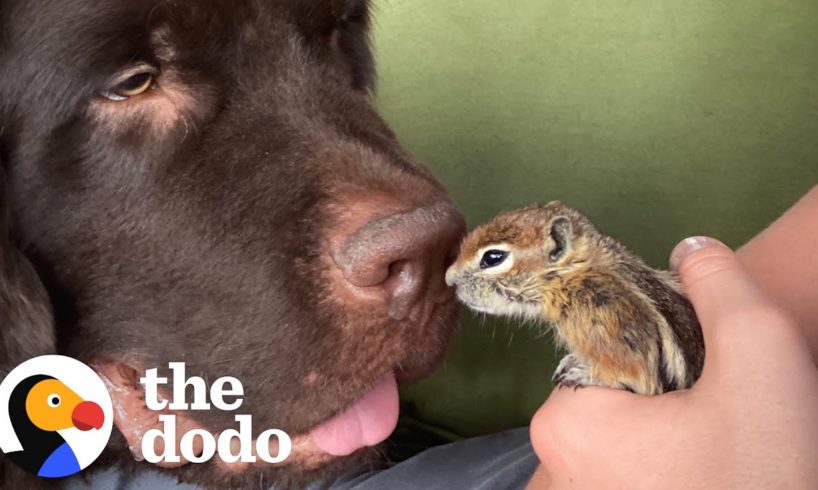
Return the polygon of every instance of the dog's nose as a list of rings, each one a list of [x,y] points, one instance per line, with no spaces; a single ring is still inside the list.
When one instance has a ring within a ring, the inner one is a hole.
[[[425,322],[435,305],[452,299],[452,292],[445,282],[445,272],[454,260],[460,240],[465,232],[465,223],[461,214],[447,201],[411,210],[378,218],[364,225],[343,241],[340,247],[334,251],[334,260],[348,282],[364,291],[378,290],[388,302],[390,317],[397,320],[408,318],[417,322]]]

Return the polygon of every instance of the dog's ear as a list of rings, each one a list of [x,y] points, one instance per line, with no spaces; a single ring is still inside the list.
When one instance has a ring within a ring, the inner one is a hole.
[[[4,164],[4,135],[0,124],[0,377],[4,377],[15,366],[30,358],[56,352],[55,333],[51,306],[47,293],[33,267],[15,243],[12,234],[11,215],[9,201],[9,185]]]
[[[353,80],[353,85],[356,89],[373,92],[375,88],[375,68],[369,35],[372,9],[371,0],[293,0],[290,7],[294,9],[294,17],[303,31],[311,38],[316,38],[329,45],[350,68]]]
[[[293,0],[289,7],[293,9],[294,17],[302,29],[310,33],[321,33],[328,34],[333,30],[347,23],[358,23],[366,30],[370,27],[371,0]]]
[[[4,379],[10,370],[27,359],[56,352],[54,327],[50,304],[46,292],[32,266],[12,241],[8,197],[8,183],[4,177],[3,161],[0,161],[0,380]],[[49,481],[27,473],[9,461],[0,452],[0,488],[22,488],[43,489],[54,487]],[[2,148],[2,135],[0,135],[0,151]]]
[[[56,353],[56,336],[50,300],[36,272],[13,239],[9,198],[10,183],[6,177],[10,144],[9,125],[11,108],[5,102],[10,101],[5,57],[5,39],[0,39],[0,382],[15,367],[26,360],[38,356]],[[0,488],[23,488],[35,490],[57,489],[58,481],[38,477],[23,470],[9,460],[0,451]],[[8,1],[0,0],[0,25],[4,20],[4,9],[10,5]]]
[[[54,327],[50,304],[47,294],[32,266],[13,242],[11,235],[10,213],[8,199],[8,185],[3,164],[3,127],[0,119],[0,381],[15,367],[27,359],[56,352]],[[34,490],[55,488],[55,483],[26,472],[0,454],[0,488],[29,488]]]
[[[15,109],[11,101],[18,100],[11,85],[14,78],[13,71],[9,69],[8,51],[5,39],[0,39],[0,378],[4,378],[8,372],[21,362],[36,356],[56,353],[56,335],[50,301],[45,289],[33,267],[14,240],[11,210],[11,179],[7,178],[11,167],[15,141],[14,134]],[[0,30],[5,26],[8,2],[0,1]]]

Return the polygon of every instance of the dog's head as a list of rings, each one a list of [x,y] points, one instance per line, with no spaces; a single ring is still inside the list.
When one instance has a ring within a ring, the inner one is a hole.
[[[0,269],[0,294],[13,321],[3,332],[5,364],[12,364],[12,342],[24,342],[28,356],[56,351],[91,363],[109,382],[119,413],[117,424],[129,446],[138,451],[140,436],[157,418],[145,408],[137,378],[150,368],[166,369],[170,361],[186,361],[188,374],[212,380],[228,374],[242,380],[246,392],[241,412],[253,414],[255,427],[284,429],[297,440],[291,459],[277,467],[209,464],[176,472],[199,482],[286,480],[367,456],[364,448],[347,458],[333,456],[332,444],[309,436],[309,432],[364,398],[391,395],[391,375],[403,380],[425,375],[441,356],[455,321],[456,307],[442,276],[465,226],[440,185],[404,151],[372,106],[373,64],[367,38],[369,11],[367,0],[189,1],[1,0],[0,13],[0,157],[5,177],[0,242],[4,268]],[[231,412],[178,413],[182,427],[203,427],[214,433],[236,426]],[[33,265],[55,312],[53,333],[45,312],[44,295],[25,259]]]

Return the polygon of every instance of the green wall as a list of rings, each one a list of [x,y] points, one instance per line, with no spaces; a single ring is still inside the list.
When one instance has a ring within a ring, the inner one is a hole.
[[[818,181],[818,3],[814,0],[521,0],[505,2],[486,0],[376,0],[375,43],[380,73],[379,106],[406,146],[446,184],[472,228],[504,209],[558,198],[586,213],[600,228],[619,238],[656,266],[663,266],[674,243],[690,234],[712,234],[735,246],[745,241]],[[430,380],[403,390],[415,416],[460,434],[477,434],[526,423],[549,391],[555,350],[545,333],[465,315],[461,337],[443,366]]]

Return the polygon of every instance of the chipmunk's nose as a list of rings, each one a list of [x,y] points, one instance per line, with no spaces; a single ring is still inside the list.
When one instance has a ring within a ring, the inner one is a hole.
[[[457,272],[454,266],[450,266],[447,270],[445,274],[445,281],[448,287],[452,287],[456,286],[457,278]]]
[[[419,322],[424,322],[431,312],[435,304],[451,300],[453,295],[445,280],[446,270],[454,260],[460,240],[465,232],[465,223],[461,214],[447,200],[434,204],[378,218],[365,224],[345,240],[333,254],[333,258],[348,282],[368,296],[374,290],[388,302],[389,316],[396,320],[410,319]]]

